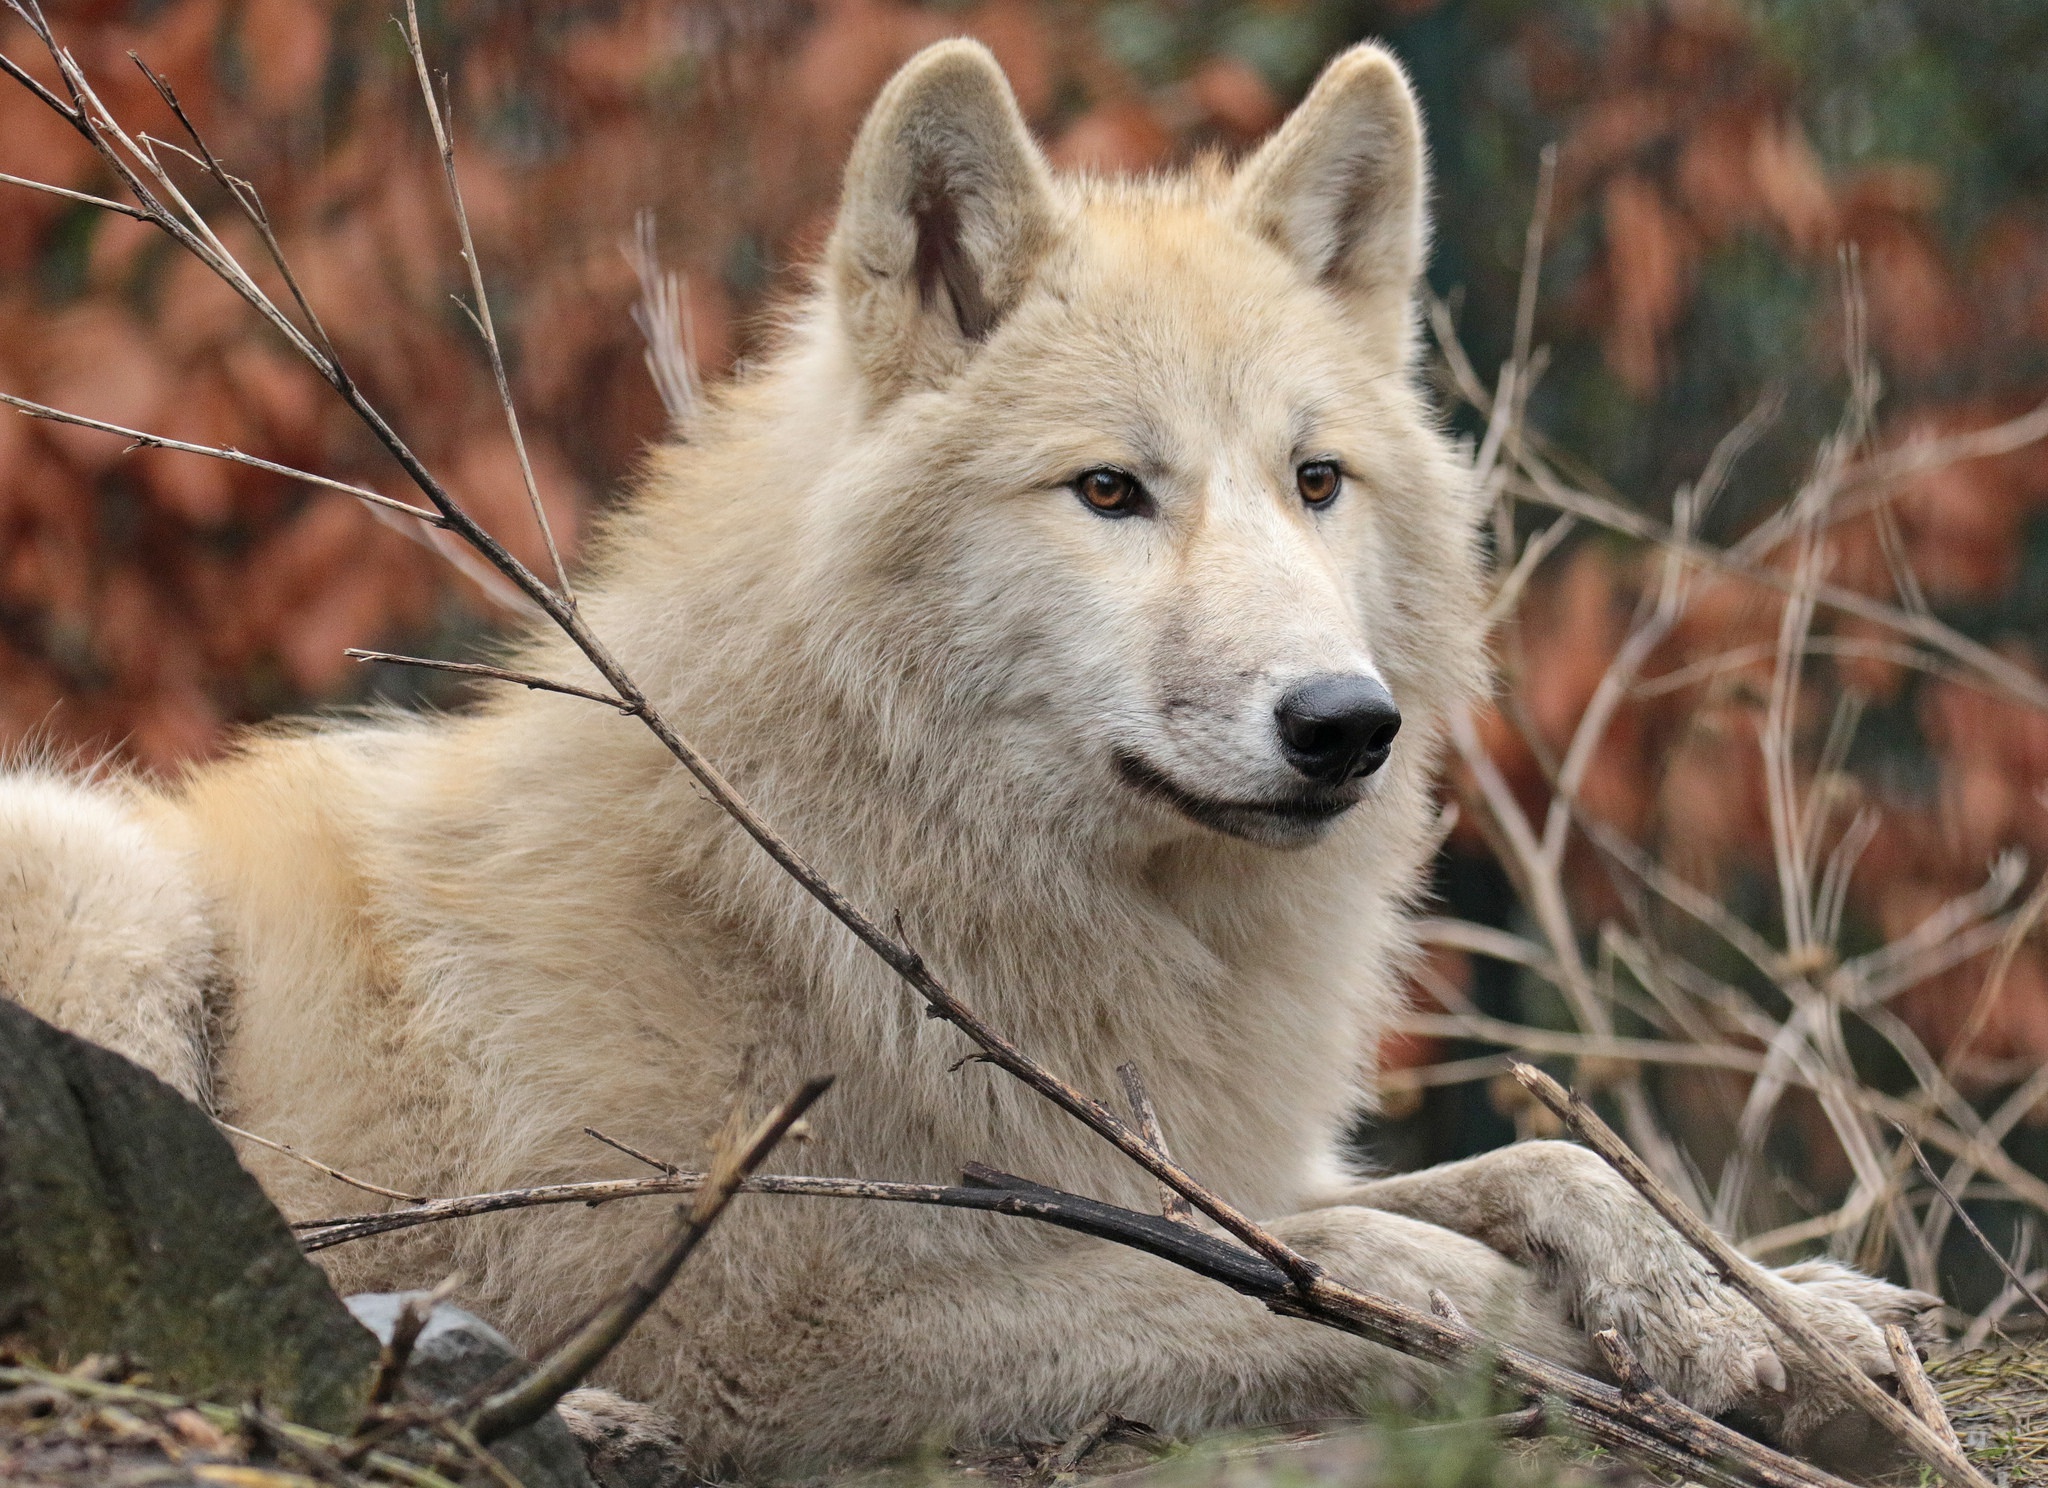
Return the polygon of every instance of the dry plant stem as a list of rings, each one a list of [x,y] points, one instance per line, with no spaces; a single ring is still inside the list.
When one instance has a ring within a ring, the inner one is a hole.
[[[1560,478],[1530,441],[1521,443],[1515,453],[1524,478],[1512,493],[1628,536],[1678,552],[1701,566],[1783,590],[1790,590],[1794,579],[1761,565],[1760,559],[1783,538],[1776,532],[1769,543],[1753,548],[1746,542],[1726,551],[1695,539],[1682,539],[1664,524],[1637,512],[1620,501],[1575,488]],[[2048,686],[2022,667],[1928,615],[1911,613],[1840,586],[1823,584],[1814,593],[1817,603],[1908,635],[1966,667],[1996,691],[2033,708],[2048,711]],[[1962,460],[2010,452],[2048,437],[2048,403],[2028,414],[1990,429],[1909,446],[1840,479],[1838,491],[1889,484]],[[1499,401],[1486,390],[1463,351],[1447,308],[1432,296],[1428,312],[1457,394],[1489,417]]]
[[[63,423],[128,438],[132,447],[159,448],[205,456],[247,466],[320,488],[336,491],[439,527],[448,525],[436,513],[364,488],[265,460],[229,447],[194,444],[63,411],[1,392],[0,401],[33,418]]]
[[[1923,1366],[1916,1348],[1904,1329],[1896,1324],[1884,1324],[1882,1332],[1899,1382],[1901,1395],[1909,1407],[1956,1451],[1962,1452],[1963,1446]]]
[[[243,1425],[242,1412],[236,1408],[139,1387],[96,1380],[79,1375],[20,1366],[0,1366],[0,1387],[49,1389],[81,1398],[116,1404],[137,1404],[163,1410],[190,1409],[214,1426],[230,1432]],[[372,1451],[363,1461],[369,1469],[415,1488],[457,1488],[457,1484],[433,1470],[389,1454]],[[265,1425],[296,1446],[314,1448],[333,1455],[337,1462],[345,1441],[311,1427],[272,1418]]]
[[[1901,1124],[1894,1125],[1922,1174],[1971,1235],[2000,1268],[2008,1279],[2047,1320],[2048,1305],[1997,1247],[1992,1244],[1955,1194],[1934,1170],[1914,1136]]]
[[[385,1197],[416,1205],[428,1202],[423,1197],[384,1187],[352,1176],[300,1153],[286,1145],[216,1120],[215,1125],[229,1134],[255,1143],[267,1149],[277,1152],[344,1184]]]
[[[583,1130],[587,1136],[671,1177],[678,1175],[682,1170],[676,1165],[657,1158],[587,1125]]]
[[[628,714],[638,711],[635,706],[615,697],[596,691],[534,675],[483,664],[463,663],[348,647],[343,654],[358,661],[388,663],[511,683],[533,690],[548,691],[600,703]]]
[[[1708,1260],[1722,1280],[1749,1300],[1769,1321],[1796,1343],[1815,1367],[1909,1450],[1956,1488],[1992,1488],[1988,1480],[1922,1420],[1876,1384],[1861,1369],[1793,1312],[1763,1280],[1756,1267],[1673,1195],[1583,1100],[1531,1065],[1521,1065],[1515,1071],[1517,1079],[1638,1190],[1675,1230]]]
[[[419,30],[416,0],[407,0],[404,36],[420,85],[443,169],[461,241],[462,256],[468,270],[474,302],[473,317],[486,348],[530,508],[547,549],[560,595],[571,608],[577,603],[538,490],[511,393],[456,168],[450,126],[429,75]]]
[[[649,1259],[608,1303],[519,1382],[483,1401],[464,1428],[485,1445],[538,1419],[595,1368],[660,1297],[745,1181],[832,1082],[830,1076],[810,1081],[771,1112],[744,1144],[722,1160],[700,1189],[686,1214],[679,1212],[676,1232],[659,1254]]]
[[[1735,553],[1698,540],[1682,539],[1663,524],[1615,502],[1569,487],[1532,456],[1521,467],[1528,478],[1518,495],[1640,540],[1679,551],[1687,561],[1772,588],[1789,591],[1797,580]],[[1910,637],[1965,666],[1999,692],[2030,707],[2048,712],[2048,685],[2013,662],[1928,615],[1915,614],[1835,584],[1823,583],[1814,588],[1814,601],[1830,609],[1864,619]]]
[[[248,182],[229,173],[212,152],[178,100],[170,84],[146,64],[132,49],[128,55],[181,124],[197,153],[183,152],[196,161],[232,198],[244,217],[259,234],[271,263],[285,283],[305,321],[331,360],[336,356],[334,345],[294,274],[255,191]]]
[[[145,221],[149,220],[146,214],[124,204],[50,184],[0,172],[0,183],[11,184]]]
[[[1154,1104],[1143,1082],[1137,1064],[1133,1061],[1119,1065],[1117,1072],[1143,1137],[1163,1156],[1170,1156]],[[1193,1211],[1182,1196],[1168,1185],[1160,1183],[1161,1213],[1164,1218],[1182,1223],[1192,1223]]]

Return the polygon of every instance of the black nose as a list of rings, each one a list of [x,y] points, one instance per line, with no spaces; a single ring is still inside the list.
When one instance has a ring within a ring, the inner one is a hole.
[[[1290,689],[1277,703],[1276,718],[1286,756],[1297,771],[1320,784],[1336,785],[1374,772],[1384,765],[1401,724],[1401,715],[1388,689],[1375,677],[1352,674],[1333,674],[1313,678]]]

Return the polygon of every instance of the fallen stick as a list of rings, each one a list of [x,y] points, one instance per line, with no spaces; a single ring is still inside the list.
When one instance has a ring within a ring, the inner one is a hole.
[[[1918,1351],[1904,1329],[1895,1324],[1886,1324],[1883,1329],[1886,1344],[1899,1380],[1901,1395],[1906,1404],[1959,1453],[1963,1450],[1961,1442],[1920,1359]]]
[[[1808,1362],[1954,1488],[1992,1488],[1991,1482],[1936,1430],[1870,1379],[1856,1364],[1785,1304],[1756,1264],[1744,1256],[1675,1196],[1583,1099],[1537,1068],[1521,1063],[1513,1070],[1518,1081],[1637,1189],[1659,1214],[1708,1261],[1722,1281],[1747,1299],[1806,1354]]]

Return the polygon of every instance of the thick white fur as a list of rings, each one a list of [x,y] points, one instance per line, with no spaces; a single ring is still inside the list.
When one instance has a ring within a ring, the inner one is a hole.
[[[1834,1403],[1596,1161],[1547,1143],[1373,1184],[1343,1175],[1334,1154],[1410,950],[1403,912],[1431,845],[1431,779],[1446,712],[1485,687],[1473,494],[1411,377],[1411,292],[1424,241],[1420,131],[1399,69],[1372,47],[1340,57],[1294,120],[1244,169],[1133,184],[1054,178],[984,51],[954,42],[920,55],[882,96],[853,156],[838,233],[781,353],[650,463],[641,498],[612,525],[582,586],[586,615],[659,704],[854,901],[888,918],[992,1021],[1085,1089],[1113,1091],[1117,1063],[1138,1061],[1186,1165],[1350,1280],[1421,1304],[1436,1286],[1509,1339],[1585,1364],[1584,1326],[1619,1325],[1667,1384],[1708,1409],[1756,1405],[1795,1433]],[[586,1124],[681,1161],[697,1160],[735,1097],[757,1108],[812,1073],[837,1072],[811,1140],[777,1167],[946,1181],[971,1159],[1138,1207],[1152,1186],[1102,1144],[968,1052],[705,800],[638,724],[577,701],[519,691],[457,718],[381,720],[266,738],[156,794],[17,778],[0,787],[0,989],[138,1057],[244,1126],[408,1191],[455,1193],[633,1169],[581,1135]],[[893,1206],[747,1198],[607,1370],[606,1384],[673,1411],[688,1460],[704,1471],[775,1472],[951,1441],[1057,1437],[1106,1407],[1173,1431],[1328,1412],[1427,1380],[1414,1362],[1260,1307],[1154,1260],[1020,1222]],[[531,1345],[617,1284],[667,1221],[663,1204],[474,1219],[323,1254],[343,1287],[421,1284],[459,1270],[472,1303]],[[1274,741],[1274,698],[1306,674],[1376,670],[1406,715],[1391,761],[1335,822],[1292,825],[1255,809],[1298,786]],[[1796,1274],[1786,1280],[1820,1323],[1885,1368],[1873,1317],[1910,1314],[1916,1299],[1864,1278]],[[245,1156],[293,1216],[351,1209],[353,1195],[271,1153]],[[1157,513],[1112,521],[1085,509],[1067,483],[1103,463],[1142,477]],[[1117,755],[1135,754],[1193,796],[1251,804],[1210,828],[1120,779]],[[1294,465],[1338,457],[1348,488],[1327,512],[1302,505]],[[562,641],[536,634],[519,664],[582,681],[592,673]],[[203,988],[228,989],[223,1036],[202,1043]]]

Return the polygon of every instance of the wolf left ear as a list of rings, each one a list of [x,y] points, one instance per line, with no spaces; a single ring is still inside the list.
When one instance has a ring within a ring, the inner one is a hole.
[[[958,370],[1017,301],[1054,237],[1054,210],[1048,168],[1025,126],[1006,79],[986,47],[956,39],[928,47],[903,67],[880,95],[861,130],[846,168],[840,213],[825,257],[839,315],[860,366],[882,399],[916,385],[933,386]]]
[[[1231,186],[1231,203],[1246,224],[1290,255],[1310,278],[1337,293],[1364,323],[1368,334],[1407,360],[1414,338],[1411,296],[1424,264],[1427,232],[1424,207],[1427,172],[1419,114],[1407,79],[1391,54],[1375,45],[1363,43],[1331,61],[1304,101],[1269,141],[1240,168]]]

